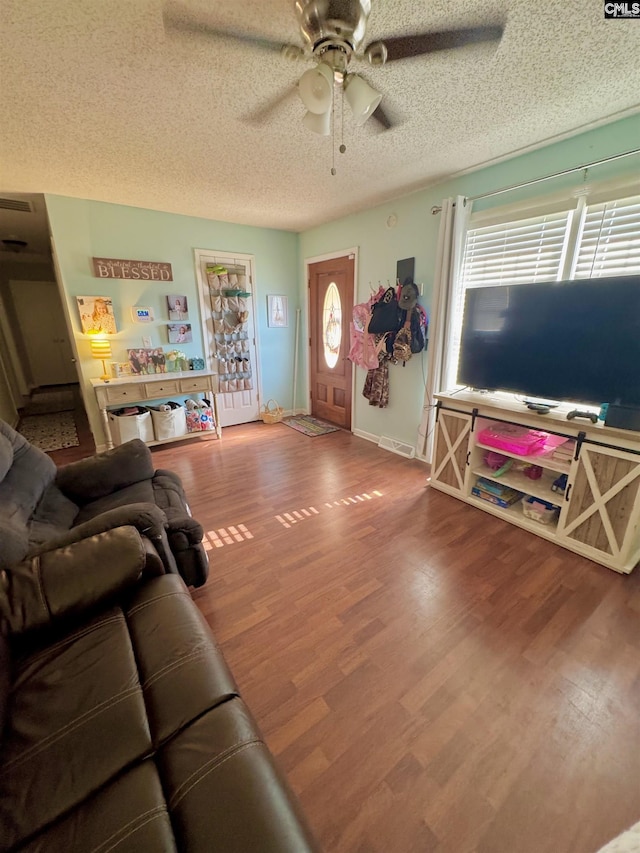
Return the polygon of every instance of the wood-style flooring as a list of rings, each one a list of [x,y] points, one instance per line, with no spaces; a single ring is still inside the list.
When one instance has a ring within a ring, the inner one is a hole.
[[[193,595],[220,643],[241,690],[327,853],[467,853],[591,853],[640,817],[640,571],[624,577],[427,487],[427,469],[343,431],[311,439],[283,425],[258,424],[224,429],[222,441],[191,442],[154,449],[157,466],[176,470],[183,479],[193,514],[205,527],[211,562],[210,580]]]

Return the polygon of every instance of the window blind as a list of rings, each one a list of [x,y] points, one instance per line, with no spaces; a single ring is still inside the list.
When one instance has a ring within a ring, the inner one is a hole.
[[[531,283],[558,279],[566,249],[567,227],[570,210],[529,219],[468,230],[462,276],[462,289],[489,285]]]
[[[572,278],[585,278],[611,276],[640,273],[640,196],[588,206],[586,210],[582,231],[579,240],[579,248]]]

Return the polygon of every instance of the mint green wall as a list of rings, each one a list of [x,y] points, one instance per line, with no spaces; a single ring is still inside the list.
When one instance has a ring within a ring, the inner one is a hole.
[[[577,166],[640,147],[640,114],[494,165],[376,207],[306,231],[299,236],[301,295],[306,291],[304,260],[355,246],[360,249],[356,302],[368,299],[369,286],[395,280],[396,260],[407,257],[416,257],[415,281],[424,283],[424,294],[420,301],[429,312],[432,293],[435,257],[440,217],[431,213],[431,208],[447,197],[478,195]],[[406,366],[390,366],[390,406],[383,410],[371,407],[361,394],[366,374],[357,367],[353,417],[353,428],[376,436],[384,435],[415,446],[422,411],[428,353],[413,358]],[[473,210],[514,202],[570,186],[577,187],[583,182],[582,173],[476,203]],[[637,179],[640,172],[640,158],[633,157],[591,170],[590,178],[598,180],[627,174]],[[304,407],[309,395],[307,359],[308,347],[302,353],[304,364],[300,374],[306,381],[299,387],[297,404]],[[397,227],[387,228],[387,219],[393,212],[397,217]]]
[[[291,355],[293,350],[295,310],[298,305],[298,236],[289,232],[245,226],[130,207],[46,194],[46,203],[85,384],[85,395],[91,427],[98,446],[105,440],[89,379],[101,375],[101,363],[91,358],[88,339],[81,332],[75,296],[81,295],[106,295],[111,297],[119,331],[112,341],[113,360],[126,361],[126,348],[142,347],[141,335],[151,334],[153,346],[169,347],[166,330],[168,319],[165,296],[172,293],[187,295],[189,303],[189,318],[193,331],[193,343],[180,346],[189,357],[202,356],[203,348],[193,249],[250,254],[255,257],[256,282],[255,286],[263,399],[273,397],[287,409],[291,406],[293,367]],[[174,282],[140,282],[94,278],[91,260],[93,256],[171,262]],[[266,297],[270,292],[289,296],[290,324],[286,329],[268,329],[266,319]],[[156,323],[147,325],[131,323],[130,309],[134,304],[154,307]]]

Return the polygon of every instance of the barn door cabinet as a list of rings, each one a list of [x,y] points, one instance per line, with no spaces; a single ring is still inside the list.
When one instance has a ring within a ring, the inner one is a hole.
[[[640,560],[640,433],[609,428],[601,423],[593,424],[587,420],[567,420],[568,407],[561,407],[544,416],[532,412],[508,395],[461,392],[455,395],[437,394],[438,407],[432,463],[431,486],[616,571],[628,574]],[[491,423],[504,423],[546,432],[559,439],[575,439],[575,452],[569,460],[557,458],[551,451],[543,455],[527,456],[483,444],[479,434]],[[525,514],[523,500],[504,508],[472,494],[479,477],[495,480],[518,491],[560,507],[551,523],[545,524]],[[515,465],[497,478],[485,462],[486,450],[493,450],[517,461],[541,466],[543,476],[533,481],[522,472],[523,465]],[[563,473],[568,479],[563,493],[553,486]]]

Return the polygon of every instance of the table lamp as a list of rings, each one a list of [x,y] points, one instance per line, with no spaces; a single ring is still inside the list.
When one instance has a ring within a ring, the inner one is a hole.
[[[103,374],[100,378],[104,380],[111,378],[107,372],[105,360],[111,358],[112,356],[110,341],[105,339],[97,339],[92,337],[90,341],[91,353],[93,358],[102,360],[103,370]]]

